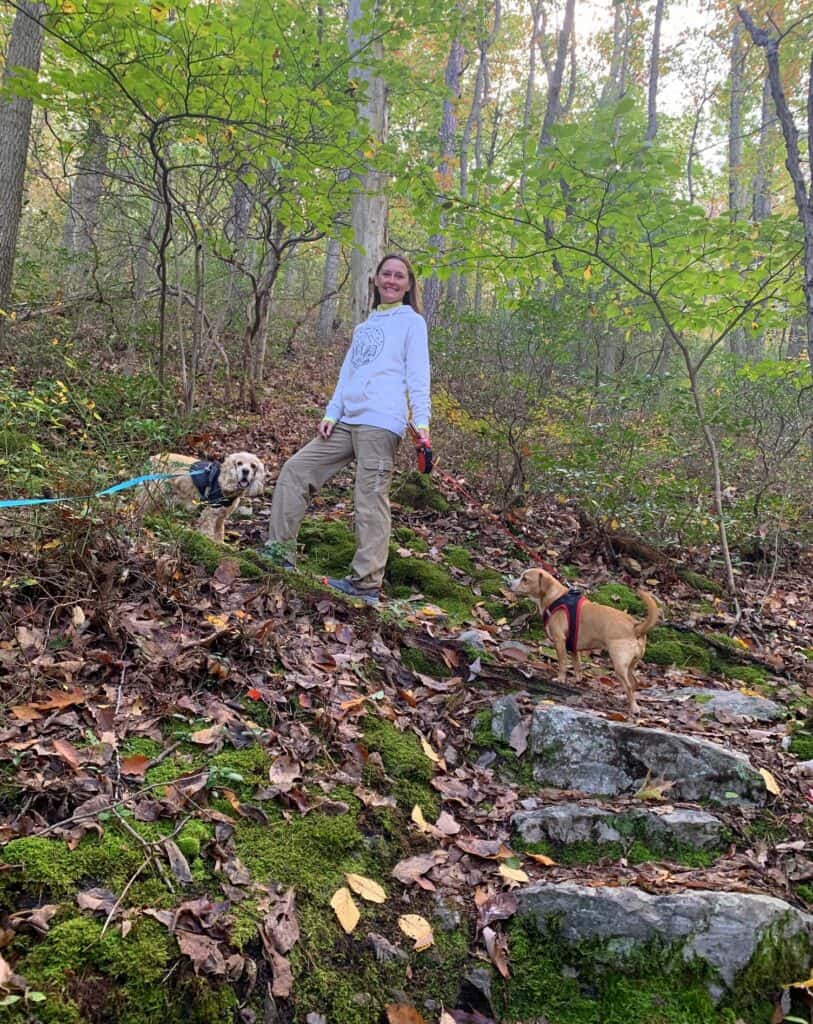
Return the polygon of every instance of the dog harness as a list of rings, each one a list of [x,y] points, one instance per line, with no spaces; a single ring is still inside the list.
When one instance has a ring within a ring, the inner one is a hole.
[[[575,653],[577,649],[578,636],[582,604],[586,598],[578,589],[571,589],[555,600],[542,614],[543,625],[547,626],[552,615],[559,610],[565,611],[568,617],[568,630],[566,640],[566,648],[568,652]]]
[[[189,467],[189,471],[202,500],[214,507],[226,507],[232,502],[225,496],[220,486],[219,479],[221,467],[219,461],[199,460]]]

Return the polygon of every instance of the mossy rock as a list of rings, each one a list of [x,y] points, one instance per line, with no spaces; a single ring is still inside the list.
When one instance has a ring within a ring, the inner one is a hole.
[[[403,663],[410,671],[426,675],[443,678],[451,676],[451,671],[445,662],[430,657],[423,649],[415,647],[401,646],[401,658]]]
[[[430,476],[413,471],[403,476],[392,492],[393,500],[402,505],[418,510],[433,510],[443,513],[449,511],[449,503],[433,484]]]
[[[391,547],[386,577],[390,585],[391,594],[395,597],[405,597],[417,591],[421,593],[428,599],[440,605],[453,616],[463,618],[469,613],[476,599],[471,590],[456,583],[445,568],[440,564],[424,559],[402,557]]]
[[[656,627],[649,633],[646,651],[646,661],[654,664],[673,665],[680,667],[695,667],[707,672],[711,671],[715,658],[713,649],[691,635],[684,634],[668,627]]]
[[[768,670],[756,665],[744,665],[727,662],[719,662],[716,667],[724,677],[734,679],[744,683],[749,687],[756,688],[765,684],[768,678]]]
[[[623,584],[609,582],[601,585],[591,592],[589,596],[592,601],[607,606],[617,608],[635,616],[642,617],[647,613],[642,600],[635,591]]]
[[[695,965],[685,963],[679,954],[653,944],[626,956],[594,944],[575,947],[566,945],[553,929],[542,936],[531,919],[520,917],[512,919],[508,927],[512,973],[500,1019],[506,1023],[543,1019],[560,1024],[632,1024],[734,1024],[734,1018],[729,1011],[715,1006],[706,988],[704,972]]]

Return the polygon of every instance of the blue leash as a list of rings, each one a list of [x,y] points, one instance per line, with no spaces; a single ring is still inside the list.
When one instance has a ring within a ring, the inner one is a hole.
[[[132,488],[146,482],[171,479],[183,475],[187,472],[192,476],[206,471],[200,470],[190,470],[183,473],[161,473],[145,475],[127,480],[90,495],[67,497],[0,500],[0,508],[9,508],[71,502],[88,501],[92,499],[109,495]]]

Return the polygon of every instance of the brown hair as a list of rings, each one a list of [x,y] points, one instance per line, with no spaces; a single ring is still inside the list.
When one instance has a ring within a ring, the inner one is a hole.
[[[402,255],[395,253],[389,253],[382,258],[376,268],[374,278],[377,278],[383,266],[388,260],[393,259],[400,261],[405,267],[408,273],[409,287],[402,300],[402,304],[410,305],[418,314],[423,314],[416,276],[410,262]],[[374,285],[373,309],[377,309],[381,301],[381,297],[377,285]]]

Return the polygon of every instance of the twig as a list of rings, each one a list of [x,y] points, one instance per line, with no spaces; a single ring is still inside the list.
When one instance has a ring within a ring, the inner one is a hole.
[[[127,893],[135,881],[141,873],[149,864],[152,858],[147,857],[128,881],[108,914],[101,931],[100,938],[104,935],[116,912],[122,903]]]
[[[777,527],[775,534],[775,546],[773,563],[769,579],[766,585],[765,591],[759,603],[759,610],[761,612],[767,598],[773,587],[774,582],[778,565],[779,555],[779,531]]]

